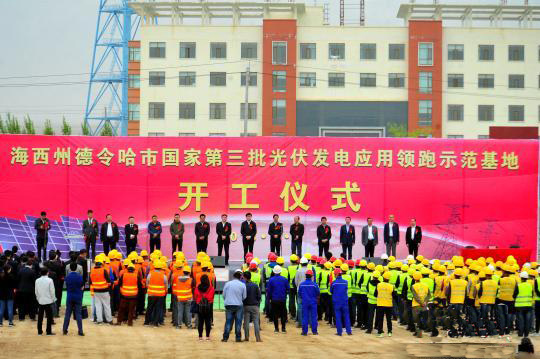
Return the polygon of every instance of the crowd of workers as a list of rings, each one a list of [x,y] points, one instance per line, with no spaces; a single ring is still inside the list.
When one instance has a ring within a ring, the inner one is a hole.
[[[511,255],[503,262],[490,258],[466,259],[456,256],[449,261],[409,256],[403,261],[383,255],[377,263],[360,259],[355,261],[329,256],[323,258],[307,253],[302,256],[291,255],[287,266],[284,258],[270,252],[264,264],[251,253],[247,253],[241,268],[234,272],[233,279],[225,284],[223,291],[226,321],[222,341],[227,341],[234,325],[236,342],[242,340],[242,324],[244,331],[244,340],[248,340],[252,323],[257,341],[261,341],[260,310],[273,325],[275,333],[285,333],[288,324],[294,320],[303,335],[318,335],[318,323],[325,322],[336,329],[336,335],[353,335],[353,328],[378,337],[392,336],[394,321],[419,338],[427,331],[431,336],[437,336],[442,332],[450,337],[469,336],[498,336],[509,339],[514,330],[521,338],[540,331],[540,280],[535,262],[519,265]],[[97,255],[89,271],[85,250],[74,254],[66,264],[60,260],[59,253],[51,251],[48,261],[40,263],[31,251],[19,256],[11,251],[5,251],[0,259],[0,327],[5,316],[13,326],[14,309],[18,311],[19,319],[24,320],[27,315],[33,320],[38,312],[38,334],[42,333],[41,327],[44,313],[47,317],[47,334],[52,334],[53,316],[59,317],[64,280],[67,288],[66,312],[63,333],[67,334],[71,313],[77,318],[79,334],[83,336],[81,318],[82,291],[87,281],[92,297],[91,319],[97,324],[131,325],[141,315],[146,326],[163,326],[168,311],[172,312],[171,324],[177,328],[198,328],[199,340],[209,339],[214,317],[213,306],[217,283],[212,263],[206,253],[200,251],[191,266],[182,252],[175,252],[170,260],[159,251],[130,252],[126,259],[116,250]],[[166,301],[169,292],[171,301],[168,309]]]

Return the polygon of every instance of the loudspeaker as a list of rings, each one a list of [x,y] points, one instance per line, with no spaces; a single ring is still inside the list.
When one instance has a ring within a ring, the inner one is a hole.
[[[214,267],[223,268],[225,267],[225,257],[223,256],[210,256],[211,263],[212,263]]]

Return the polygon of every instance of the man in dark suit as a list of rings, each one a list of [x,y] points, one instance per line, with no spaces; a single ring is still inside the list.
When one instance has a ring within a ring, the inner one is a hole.
[[[83,234],[86,246],[86,250],[89,255],[91,250],[91,255],[92,261],[95,257],[95,246],[98,235],[98,222],[93,217],[93,211],[89,209],[87,213],[89,218],[83,221]]]
[[[283,224],[279,222],[279,215],[275,214],[273,216],[273,222],[269,226],[268,233],[270,237],[270,252],[274,252],[279,256],[281,256],[281,239],[283,232]]]
[[[103,245],[103,250],[106,256],[108,254],[110,249],[116,249],[116,244],[119,239],[119,232],[118,227],[116,223],[112,221],[112,217],[111,214],[106,214],[106,222],[102,224],[100,232],[100,238]]]
[[[153,215],[151,221],[148,225],[148,229],[147,230],[149,234],[150,238],[150,250],[151,254],[155,249],[161,250],[161,240],[160,236],[162,232],[162,228],[161,224],[157,219],[157,215]]]
[[[302,241],[304,233],[304,225],[300,221],[300,217],[295,215],[294,222],[290,227],[291,243],[291,254],[295,254],[300,257],[302,256]]]
[[[421,227],[416,225],[416,221],[413,217],[410,222],[410,226],[406,229],[406,243],[408,248],[409,254],[414,256],[415,259],[418,255],[418,252],[422,237],[422,232]]]
[[[125,235],[126,249],[126,255],[129,255],[132,251],[136,251],[138,231],[138,225],[134,223],[134,217],[130,215],[129,219],[129,223],[125,225],[124,231]]]
[[[362,228],[362,243],[365,248],[365,257],[368,258],[374,257],[375,248],[378,243],[378,232],[377,227],[372,225],[373,219],[368,217],[367,221],[367,225]]]
[[[348,259],[352,259],[352,248],[355,243],[355,228],[350,223],[352,218],[348,216],[345,219],[345,224],[341,226],[340,233],[340,242],[342,246],[342,251],[344,258]]]
[[[227,214],[222,214],[221,218],[222,220],[216,224],[216,228],[218,249],[218,256],[221,256],[224,248],[225,256],[225,265],[228,265],[229,257],[229,252],[230,238],[232,231],[232,226],[227,220],[228,217]]]
[[[252,219],[252,214],[247,212],[246,216],[246,220],[241,224],[241,232],[243,244],[244,252],[244,257],[249,252],[253,253],[255,237],[257,233],[257,229],[256,224]]]
[[[208,237],[210,232],[210,226],[205,220],[206,217],[205,214],[200,214],[200,221],[196,223],[195,227],[196,243],[196,248],[197,252],[207,252],[208,241]]]
[[[36,231],[36,240],[37,244],[38,258],[40,262],[46,259],[46,255],[48,239],[48,232],[51,228],[50,221],[46,217],[46,212],[42,211],[40,214],[40,218],[36,219],[35,222],[34,227]],[[43,251],[43,256],[42,258],[41,251]]]
[[[384,237],[384,242],[386,246],[386,252],[388,256],[396,256],[396,247],[399,242],[399,236],[400,238],[399,230],[399,226],[394,220],[394,216],[392,213],[389,217],[389,222],[384,225],[383,235]]]
[[[331,237],[331,228],[327,224],[327,217],[321,217],[321,224],[317,228],[317,233],[319,252],[319,257],[325,256],[326,258],[329,251],[329,241]]]

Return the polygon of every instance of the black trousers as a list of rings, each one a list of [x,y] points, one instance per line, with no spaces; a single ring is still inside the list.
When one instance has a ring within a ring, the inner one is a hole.
[[[374,257],[374,254],[375,246],[373,241],[368,240],[368,241],[365,246],[365,257],[367,258]]]
[[[177,249],[175,248],[178,248],[178,251],[182,251],[183,243],[183,238],[179,238],[177,239],[173,237],[172,240],[172,253],[174,253]]]
[[[344,258],[349,259],[349,260],[352,259],[352,250],[353,244],[351,243],[342,243],[342,251]]]
[[[367,323],[367,316],[368,308],[367,295],[363,294],[354,294],[352,295],[357,297],[355,302],[356,306],[357,320],[357,326],[361,326],[365,327]]]
[[[48,239],[46,238],[36,238],[37,246],[37,252],[39,261],[46,260],[47,258],[47,247]],[[43,258],[42,255],[42,250],[43,252]]]
[[[270,241],[270,252],[274,252],[275,253],[279,256],[281,255],[281,238],[271,238]]]
[[[254,242],[253,238],[249,240],[247,240],[243,238],[244,257],[245,259],[245,255],[249,252],[253,253],[254,243]]]
[[[46,318],[46,333],[48,334],[52,333],[52,325],[53,317],[52,308],[52,304],[49,304],[45,305],[39,305],[38,314],[37,326],[38,334],[42,334],[43,332],[42,327],[44,314],[45,312]]]
[[[86,247],[86,251],[88,256],[90,256],[90,252],[91,253],[91,257],[90,257],[92,260],[95,259],[95,239],[88,239],[85,241]],[[90,251],[91,248],[91,252]]]
[[[279,320],[281,320],[281,325],[282,331],[285,331],[286,329],[287,314],[286,305],[284,301],[276,301],[272,300],[271,303],[271,309],[273,314],[273,318],[275,331],[279,331]]]
[[[36,298],[34,293],[17,292],[16,296],[19,316],[19,320],[24,320],[27,314],[33,321],[35,319],[37,306]]]
[[[325,258],[329,252],[329,241],[325,242],[320,242],[318,243],[319,251],[319,257],[323,256],[324,253]]]
[[[199,339],[203,337],[203,329],[206,329],[205,333],[207,338],[208,336],[209,338],[212,327],[212,312],[211,312],[203,314],[199,313],[198,314],[198,320],[197,327],[199,335]]]
[[[131,253],[132,251],[136,251],[137,242],[136,240],[132,240],[128,239],[127,241],[126,239],[126,250],[127,254]]]
[[[291,254],[295,254],[300,257],[301,257],[302,253],[302,240],[291,240]]]
[[[150,238],[150,253],[151,253],[156,249],[160,250],[161,248],[161,241],[160,237],[156,237],[158,238]]]
[[[207,252],[208,242],[208,238],[201,240],[197,238],[196,241],[196,249],[197,253],[202,252]]]
[[[295,288],[290,288],[289,297],[289,312],[291,316],[291,317],[296,318],[296,303],[297,289]]]
[[[109,251],[115,249],[116,249],[116,242],[112,239],[114,238],[107,238],[107,239],[103,241],[103,250],[106,256],[107,254],[108,256]]]
[[[229,257],[229,252],[230,240],[225,240],[219,239],[217,240],[218,248],[218,256],[221,256],[224,249],[225,255],[225,264],[228,265]]]
[[[410,244],[409,243],[408,248],[409,255],[413,255],[415,259],[418,255],[418,244]]]
[[[392,333],[392,307],[385,307],[377,306],[376,311],[376,329],[378,330],[378,334],[382,334],[383,332],[383,325],[384,317],[386,316],[387,327],[387,331],[388,333]]]

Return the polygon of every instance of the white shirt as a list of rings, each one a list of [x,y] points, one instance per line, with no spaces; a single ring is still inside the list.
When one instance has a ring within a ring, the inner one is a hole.
[[[348,234],[349,230],[349,226],[351,225],[347,224],[346,225],[346,231]]]
[[[393,222],[389,222],[389,236],[392,237],[393,237]]]
[[[107,228],[107,237],[112,237],[113,235],[112,227],[112,223],[108,223]]]
[[[374,238],[372,230],[372,226],[369,226],[368,224],[368,238],[369,240],[373,240]]]
[[[53,280],[47,276],[42,276],[36,280],[35,287],[35,293],[37,300],[40,305],[46,305],[54,303],[56,300],[55,291],[54,287]]]
[[[415,234],[415,230],[416,226],[411,226],[411,239],[414,239]]]

